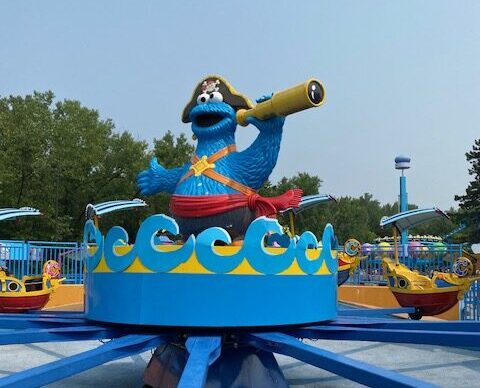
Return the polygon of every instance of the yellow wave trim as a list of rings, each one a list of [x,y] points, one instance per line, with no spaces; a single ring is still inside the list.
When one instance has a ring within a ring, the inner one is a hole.
[[[186,261],[167,273],[202,274],[215,274],[203,266],[198,260],[194,252],[191,257]],[[251,266],[247,258],[244,258],[240,265],[226,274],[231,275],[263,275]],[[130,273],[152,273],[153,271],[144,266],[138,257],[135,257],[134,262],[123,272]],[[239,252],[241,247],[237,246],[217,246],[212,248],[219,256],[229,256]],[[291,265],[285,270],[277,275],[306,275],[300,268],[296,259],[294,259]],[[103,255],[98,265],[94,270],[93,273],[104,273],[113,272],[108,266]],[[320,269],[312,275],[332,275],[325,261],[323,261]],[[317,258],[321,254],[321,250],[307,249],[307,257],[312,260]],[[180,248],[179,246],[167,245],[157,246],[157,249],[166,252],[171,252]],[[117,255],[123,255],[127,253],[131,250],[131,246],[120,246],[115,248]],[[267,252],[274,254],[280,254],[284,252],[286,248],[277,248],[267,247]],[[332,257],[337,258],[337,251],[332,251]]]

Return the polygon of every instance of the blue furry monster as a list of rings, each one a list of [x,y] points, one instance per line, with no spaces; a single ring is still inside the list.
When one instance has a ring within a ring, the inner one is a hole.
[[[201,81],[197,86],[190,101],[183,111],[182,121],[186,123],[190,122],[193,133],[198,140],[194,155],[191,160],[181,167],[166,169],[153,157],[149,168],[138,175],[137,182],[142,195],[150,195],[160,192],[171,193],[170,211],[177,222],[183,235],[197,234],[208,227],[217,226],[226,229],[233,238],[241,237],[250,223],[258,216],[263,215],[272,216],[280,209],[294,205],[300,200],[301,192],[293,190],[274,198],[262,198],[256,192],[268,178],[276,164],[281,142],[284,117],[274,117],[265,121],[250,117],[246,120],[260,131],[258,136],[248,148],[241,152],[236,151],[235,142],[235,133],[237,125],[236,112],[240,109],[249,109],[254,106],[248,98],[238,93],[226,80],[219,76],[209,76]],[[263,101],[271,97],[263,97]]]

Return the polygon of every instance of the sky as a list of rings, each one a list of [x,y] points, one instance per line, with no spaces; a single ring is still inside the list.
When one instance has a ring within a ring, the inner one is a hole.
[[[192,129],[179,118],[196,85],[207,74],[219,74],[229,80],[237,90],[253,99],[297,84],[311,77],[320,79],[326,88],[326,103],[320,107],[287,117],[278,163],[271,177],[272,181],[304,171],[319,176],[323,181],[321,192],[338,196],[359,196],[368,191],[382,203],[394,202],[398,195],[398,172],[394,168],[394,157],[401,154],[412,157],[412,168],[407,171],[409,202],[422,206],[438,206],[444,209],[457,205],[453,195],[464,193],[470,179],[465,154],[480,135],[480,2],[472,1],[255,1],[235,2],[213,1],[78,1],[10,1],[0,2],[0,96],[23,95],[38,91],[52,90],[58,99],[75,99],[100,112],[102,118],[111,118],[119,131],[128,130],[138,138],[151,142],[169,130],[190,135]],[[253,126],[237,128],[237,139],[240,150],[249,145],[258,132]]]

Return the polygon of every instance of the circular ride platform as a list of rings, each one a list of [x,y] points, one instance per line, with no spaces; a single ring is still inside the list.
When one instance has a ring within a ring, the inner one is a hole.
[[[153,215],[146,219],[139,228],[135,244],[128,244],[128,235],[124,229],[117,226],[110,229],[104,238],[91,220],[85,224],[85,242],[95,243],[86,258],[85,291],[85,316],[92,320],[111,323],[155,326],[207,328],[250,327],[267,327],[311,324],[336,318],[337,282],[337,271],[338,265],[333,226],[327,225],[323,234],[321,250],[315,236],[310,232],[303,233],[297,241],[292,238],[287,248],[266,247],[265,241],[269,234],[283,234],[282,228],[276,219],[260,217],[251,223],[240,246],[231,245],[230,235],[223,229],[215,227],[205,230],[196,237],[192,236],[182,245],[155,245],[154,241],[158,231],[167,231],[175,235],[180,231],[173,219],[164,215]]]

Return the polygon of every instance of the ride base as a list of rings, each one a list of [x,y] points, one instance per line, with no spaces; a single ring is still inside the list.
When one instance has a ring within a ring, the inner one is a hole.
[[[85,315],[89,319],[108,323],[197,328],[264,327],[311,324],[336,318],[337,282],[337,258],[333,245],[334,237],[333,228],[328,224],[322,236],[322,249],[316,249],[318,242],[311,232],[304,232],[298,242],[291,241],[287,248],[264,247],[265,236],[270,233],[282,233],[282,229],[276,220],[260,217],[253,222],[248,229],[242,246],[228,246],[232,242],[226,231],[220,228],[207,229],[195,238],[191,236],[183,245],[156,245],[152,243],[157,231],[166,230],[174,234],[178,234],[178,227],[174,220],[164,215],[153,215],[144,221],[140,227],[135,244],[127,246],[128,236],[124,228],[114,227],[103,237],[92,221],[87,221],[85,228],[85,240],[96,244],[86,258],[85,295]],[[226,246],[217,246],[219,241]]]

